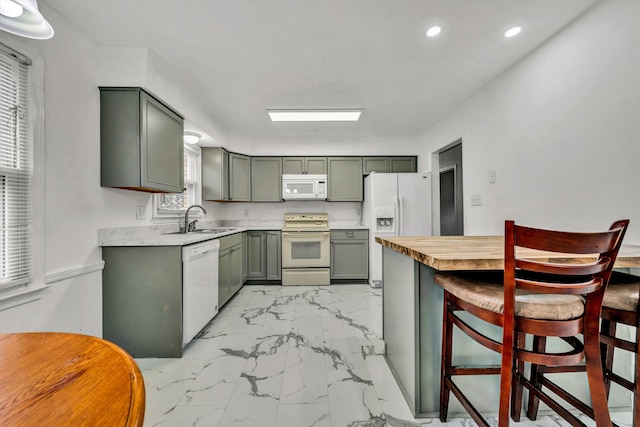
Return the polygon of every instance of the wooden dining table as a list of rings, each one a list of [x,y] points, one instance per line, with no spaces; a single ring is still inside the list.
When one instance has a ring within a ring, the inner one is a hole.
[[[440,374],[443,291],[434,284],[433,277],[439,271],[484,270],[502,270],[504,266],[504,236],[405,236],[384,238],[376,237],[376,243],[383,245],[383,339],[385,343],[385,357],[415,417],[436,417],[439,405],[439,383]],[[491,378],[474,377],[470,386],[478,395],[485,396],[485,406],[479,405],[479,410],[489,413],[495,410],[494,406],[499,388]],[[634,268],[640,268],[640,245],[623,244],[614,267],[634,274]],[[456,350],[457,355],[473,364],[496,365],[495,355],[486,355],[472,343],[462,340],[463,349]],[[586,262],[593,260],[595,256],[557,254],[517,248],[518,256],[542,260],[554,260],[561,256],[563,261]],[[571,390],[575,389],[578,396],[583,396],[588,388],[577,380],[574,385],[567,386]],[[609,403],[621,406],[628,405],[628,397],[622,396],[612,396]],[[452,399],[452,412],[462,411]]]
[[[0,334],[0,425],[4,427],[33,427],[37,426],[74,427],[85,426],[98,427],[142,426],[145,406],[145,393],[143,377],[137,365],[131,356],[115,344],[96,337],[78,334],[49,332]]]

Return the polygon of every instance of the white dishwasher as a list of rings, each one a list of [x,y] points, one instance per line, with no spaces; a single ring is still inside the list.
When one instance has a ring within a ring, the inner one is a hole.
[[[182,257],[183,265],[183,347],[191,341],[196,335],[218,312],[218,261],[220,242],[216,239],[183,247]]]

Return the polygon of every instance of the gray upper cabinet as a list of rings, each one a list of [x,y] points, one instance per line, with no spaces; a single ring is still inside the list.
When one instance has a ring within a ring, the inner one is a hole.
[[[255,202],[278,202],[282,201],[282,157],[251,157],[251,199]]]
[[[363,172],[362,161],[362,157],[328,157],[328,201],[363,201],[363,181],[362,176]]]
[[[372,172],[377,172],[381,173],[390,171],[389,158],[387,157],[363,157],[363,173],[368,174]]]
[[[283,174],[327,174],[327,157],[283,157]]]
[[[415,156],[398,156],[394,157],[380,156],[372,156],[370,157],[363,157],[363,173],[366,175],[372,172],[377,172],[381,173],[388,172],[396,173],[409,172],[417,172],[417,164]]]
[[[390,157],[389,160],[391,172],[396,173],[406,173],[417,172],[417,158],[414,156],[404,156],[402,157]]]
[[[183,118],[169,107],[140,88],[122,88],[100,87],[101,176],[101,186],[162,193],[173,192],[179,193],[183,191],[183,157],[184,153],[183,132]]]
[[[223,147],[203,147],[201,150],[202,174],[202,199],[210,201],[229,201],[229,154]]]
[[[229,153],[229,200],[234,201],[242,201],[247,202],[251,201],[251,160],[250,156],[233,153]]]

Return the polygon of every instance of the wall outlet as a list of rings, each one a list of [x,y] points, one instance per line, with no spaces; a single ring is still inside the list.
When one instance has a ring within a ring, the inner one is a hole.
[[[245,218],[249,216],[249,214],[250,210],[248,209],[244,209],[244,212],[243,213]]]
[[[492,184],[496,182],[496,172],[494,169],[493,171],[489,171],[488,178],[489,176],[489,183]]]
[[[359,217],[361,216],[361,209],[359,208],[355,208],[355,215]]]
[[[482,198],[480,194],[474,194],[472,195],[471,196],[471,206],[481,206],[482,204]]]
[[[136,209],[136,219],[145,219],[146,215],[146,207],[144,206],[137,206]]]

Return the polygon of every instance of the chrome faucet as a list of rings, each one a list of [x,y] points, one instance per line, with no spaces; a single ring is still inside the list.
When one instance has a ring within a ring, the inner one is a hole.
[[[184,222],[184,227],[183,227],[179,225],[180,232],[185,233],[189,231],[193,231],[194,230],[189,230],[190,222],[189,224],[188,219],[189,211],[193,208],[199,208],[206,214],[207,212],[205,208],[200,205],[195,205],[195,204],[188,207],[185,213]],[[193,226],[195,227],[195,222],[194,220]]]

